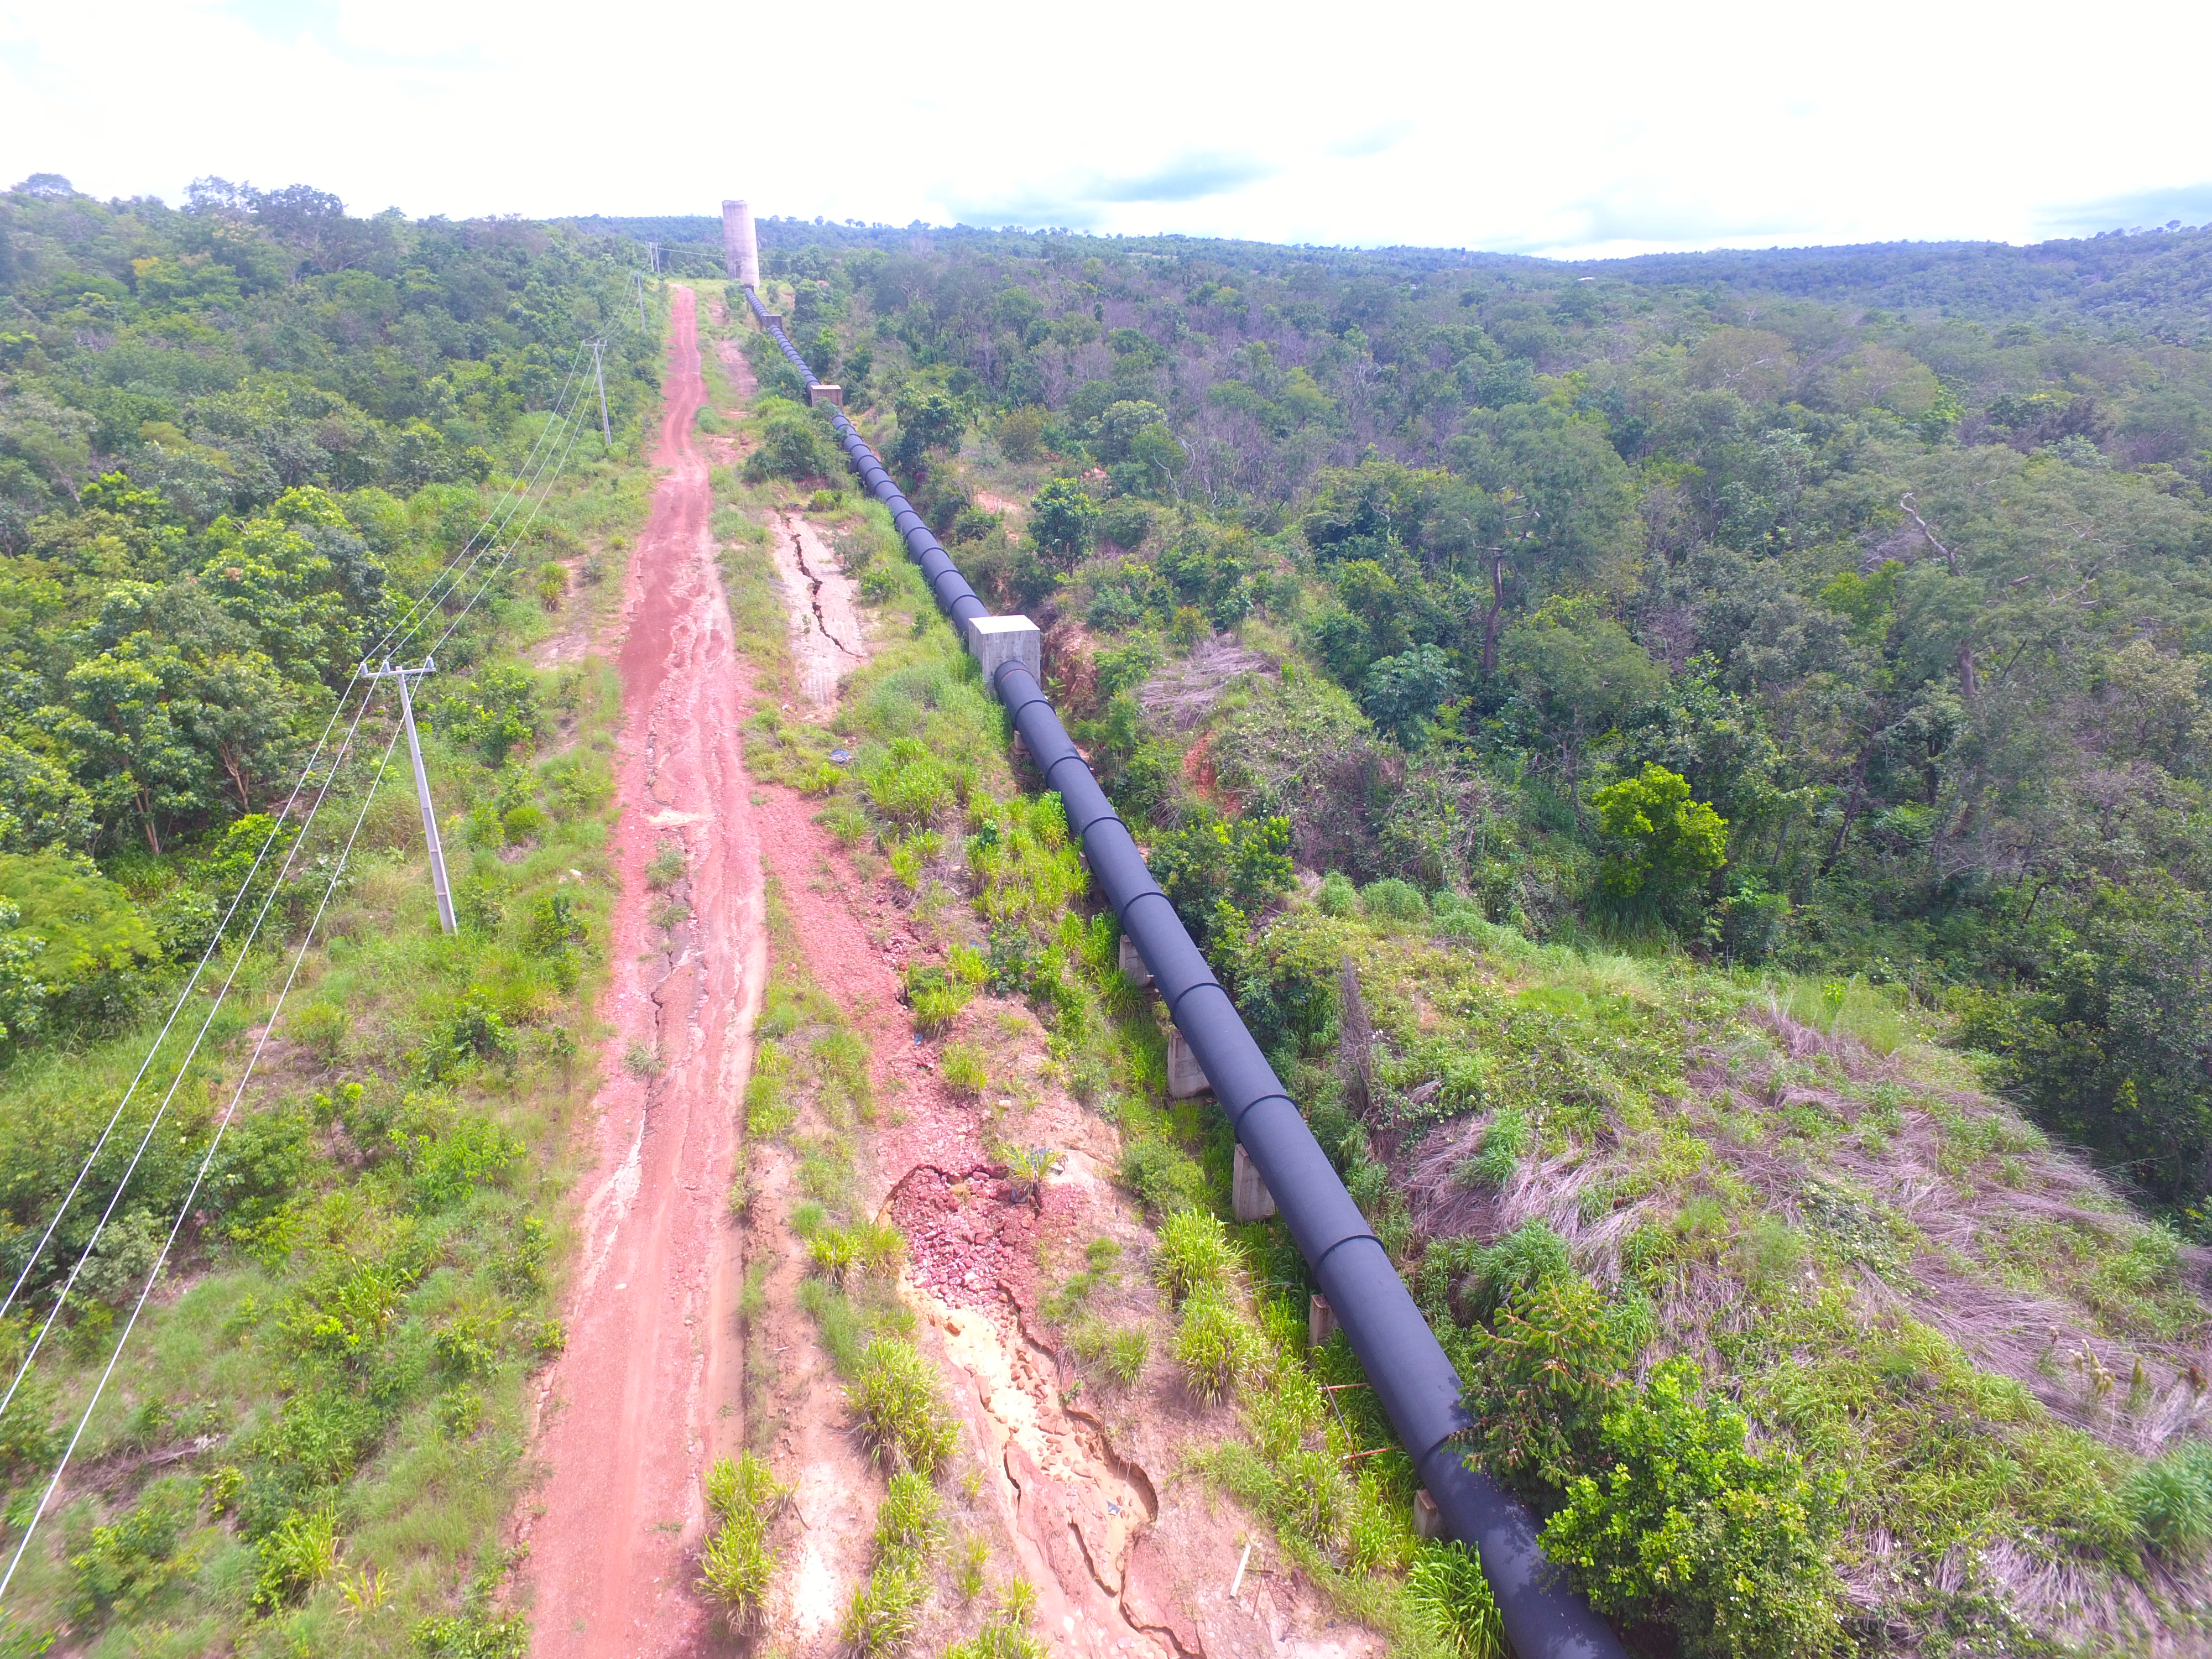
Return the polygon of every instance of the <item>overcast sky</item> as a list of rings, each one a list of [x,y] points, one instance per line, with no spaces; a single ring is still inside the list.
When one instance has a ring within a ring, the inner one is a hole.
[[[1560,254],[1936,238],[2027,239],[2212,218],[2212,131],[2203,82],[2212,4],[2069,5],[1882,0],[1851,6],[1420,3],[1259,8],[1132,0],[1091,6],[847,3],[769,13],[725,0],[572,9],[526,0],[0,0],[0,183],[53,171],[93,194],[180,197],[195,175],[335,191],[357,213],[397,205],[412,216],[714,213],[724,196],[748,196],[761,214],[1226,234],[1330,244],[1410,243]]]

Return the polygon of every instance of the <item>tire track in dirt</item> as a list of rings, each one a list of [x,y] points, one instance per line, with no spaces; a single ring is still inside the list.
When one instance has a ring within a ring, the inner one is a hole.
[[[583,1180],[582,1251],[568,1314],[568,1345],[541,1395],[538,1455],[546,1474],[521,1533],[532,1552],[525,1577],[533,1595],[534,1654],[547,1659],[650,1659],[708,1650],[710,1617],[690,1588],[704,1518],[698,1477],[708,1458],[738,1437],[736,1301],[739,1238],[726,1204],[735,1153],[735,1112],[750,1060],[750,1032],[767,974],[761,860],[740,744],[746,699],[708,522],[711,506],[707,464],[692,443],[693,419],[704,399],[693,293],[675,288],[659,464],[666,468],[627,574],[618,658],[626,708],[617,774],[621,816],[614,839],[621,888],[613,918],[594,1168]],[[663,901],[649,890],[646,869],[665,840],[682,843],[688,872]],[[658,1057],[657,1075],[637,1075],[624,1061],[641,1048]]]

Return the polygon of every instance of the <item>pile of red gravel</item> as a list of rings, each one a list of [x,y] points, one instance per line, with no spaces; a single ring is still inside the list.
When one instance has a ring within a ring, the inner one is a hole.
[[[982,1164],[952,1172],[926,1164],[915,1169],[893,1189],[884,1212],[904,1236],[911,1281],[949,1304],[974,1306],[998,1301],[1001,1286],[1012,1291],[1031,1275],[1038,1217],[1025,1192]]]

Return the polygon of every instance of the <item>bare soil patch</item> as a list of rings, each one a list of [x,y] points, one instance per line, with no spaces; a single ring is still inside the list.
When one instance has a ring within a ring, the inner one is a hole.
[[[834,708],[842,679],[866,661],[868,651],[854,584],[819,528],[793,509],[779,512],[772,530],[771,554],[786,605],[794,677],[800,694],[817,716],[825,716]]]

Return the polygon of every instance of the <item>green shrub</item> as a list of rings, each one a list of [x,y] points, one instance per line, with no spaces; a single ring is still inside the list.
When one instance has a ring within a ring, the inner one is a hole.
[[[334,1514],[326,1508],[309,1511],[292,1510],[258,1542],[253,1604],[271,1610],[299,1599],[329,1576],[336,1566],[338,1549]]]
[[[1622,1370],[1631,1357],[1618,1316],[1595,1287],[1577,1277],[1547,1278],[1511,1296],[1497,1312],[1495,1330],[1474,1329],[1463,1352],[1468,1403],[1476,1422],[1470,1464],[1540,1500],[1553,1500],[1584,1471],[1601,1467],[1604,1419],[1627,1386]]]
[[[989,1085],[988,1073],[981,1052],[971,1045],[955,1043],[947,1046],[943,1054],[941,1074],[945,1083],[957,1093],[971,1099],[978,1098]]]
[[[1142,1327],[1131,1327],[1115,1331],[1109,1339],[1104,1352],[1104,1362],[1110,1377],[1124,1387],[1133,1386],[1142,1374],[1150,1353],[1150,1332]]]
[[[70,1617],[81,1624],[93,1625],[118,1612],[129,1614],[196,1565],[188,1556],[179,1557],[179,1547],[193,1519],[194,1493],[185,1483],[171,1481],[153,1486],[137,1504],[110,1523],[94,1527],[83,1548],[69,1558],[71,1581]]]
[[[1476,1155],[1461,1166],[1461,1172],[1468,1181],[1492,1188],[1501,1187],[1516,1174],[1523,1158],[1534,1143],[1534,1133],[1526,1115],[1516,1107],[1501,1107],[1484,1131]]]
[[[511,1169],[526,1156],[525,1143],[489,1119],[465,1115],[441,1134],[396,1137],[410,1176],[412,1196],[417,1207],[428,1214],[456,1205],[482,1186],[504,1185]]]
[[[1164,1139],[1133,1138],[1125,1140],[1121,1164],[1121,1179],[1151,1210],[1163,1214],[1198,1206],[1206,1201],[1207,1193],[1203,1172],[1196,1162]]]
[[[1796,1283],[1805,1258],[1805,1245],[1797,1232],[1777,1217],[1760,1217],[1746,1228],[1734,1249],[1744,1282],[1753,1290],[1770,1294],[1782,1291]]]
[[[762,418],[758,446],[748,455],[743,471],[746,483],[759,483],[771,479],[801,480],[812,478],[836,479],[845,471],[842,452],[834,445],[821,422],[804,408],[782,398],[761,398],[754,412]]]
[[[833,799],[817,817],[816,821],[830,830],[846,848],[850,849],[868,842],[873,833],[873,826],[865,812],[848,799]]]
[[[2199,1555],[2212,1541],[2212,1443],[2191,1442],[2171,1448],[2133,1473],[2124,1489],[2122,1497],[2135,1526],[2147,1544],[2171,1559],[2179,1560]]]
[[[305,1050],[326,1065],[337,1060],[350,1026],[350,1018],[344,1010],[327,1002],[316,1001],[306,1003],[289,1016],[285,1023],[288,1035]]]
[[[895,1651],[909,1642],[918,1628],[920,1609],[929,1593],[933,1564],[941,1553],[946,1536],[940,1501],[925,1470],[911,1468],[892,1474],[876,1513],[871,1573],[849,1602],[842,1635],[848,1648],[861,1655]]]
[[[743,1630],[757,1626],[763,1615],[766,1593],[775,1566],[775,1553],[766,1546],[764,1526],[750,1516],[732,1519],[716,1530],[702,1549],[698,1587],[702,1594],[720,1608],[732,1626]]]
[[[1408,882],[1396,878],[1386,878],[1361,889],[1360,898],[1369,918],[1393,927],[1418,926],[1427,922],[1429,913],[1427,900],[1420,890]]]
[[[1839,1649],[1838,1587],[1824,1548],[1839,1480],[1808,1476],[1796,1454],[1784,1449],[1750,1452],[1744,1415],[1724,1400],[1700,1398],[1699,1373],[1689,1361],[1673,1360],[1655,1368],[1645,1388],[1607,1414],[1603,1425],[1602,1476],[1580,1475],[1568,1488],[1565,1507],[1547,1523],[1541,1541],[1549,1558],[1573,1569],[1599,1609],[1627,1621],[1661,1620],[1673,1626],[1685,1659],[1813,1659]]]
[[[1212,1215],[1194,1210],[1182,1210],[1168,1215],[1160,1225],[1155,1246],[1155,1273],[1163,1289],[1178,1303],[1202,1290],[1220,1290],[1225,1287],[1237,1261],[1221,1222]]]
[[[781,1045],[773,1039],[763,1039],[756,1051],[754,1068],[746,1085],[744,1127],[746,1135],[761,1139],[775,1139],[786,1133],[796,1119],[796,1105],[788,1097],[784,1082],[788,1070]]]
[[[857,1113],[863,1121],[873,1121],[874,1104],[867,1043],[842,1024],[816,1036],[809,1048],[818,1082],[817,1102],[833,1122],[844,1123],[848,1113]]]
[[[1220,1290],[1208,1285],[1191,1294],[1183,1307],[1182,1322],[1175,1342],[1175,1355],[1184,1373],[1187,1386],[1194,1397],[1209,1404],[1218,1403],[1231,1393],[1243,1360],[1246,1340],[1244,1328]]]
[[[1301,1445],[1279,1460],[1273,1471],[1274,1490],[1268,1507],[1278,1525],[1322,1551],[1334,1553],[1356,1506],[1356,1490],[1338,1459],[1325,1449]]]
[[[1003,1613],[988,1621],[972,1637],[947,1647],[943,1659],[1046,1659],[1050,1650],[1026,1627],[1026,1621],[1010,1613]]]
[[[1600,873],[1601,887],[1630,915],[1655,914],[1686,933],[1695,931],[1704,907],[1703,890],[1706,878],[1727,863],[1728,822],[1708,805],[1693,800],[1684,776],[1648,762],[1640,774],[1596,790],[1590,798],[1607,852]]]
[[[501,823],[503,840],[507,846],[518,846],[536,841],[544,835],[550,822],[546,813],[535,804],[526,802],[511,809],[502,815]]]
[[[933,1474],[951,1455],[957,1440],[957,1430],[940,1400],[933,1368],[911,1345],[888,1338],[872,1340],[859,1357],[856,1376],[848,1394],[873,1458],[897,1468]]]
[[[684,876],[688,869],[688,861],[683,843],[678,840],[668,837],[660,842],[655,855],[647,866],[645,874],[649,885],[655,890],[665,889]]]
[[[425,1659],[523,1659],[529,1650],[529,1624],[523,1614],[498,1619],[478,1612],[431,1619],[416,1625],[411,1639],[415,1651]]]
[[[524,925],[523,939],[526,947],[538,955],[553,954],[569,944],[582,941],[587,931],[570,893],[556,889],[540,892],[533,897],[529,918]]]
[[[1413,1541],[1401,1494],[1391,1489],[1371,1471],[1363,1473],[1357,1485],[1358,1497],[1346,1526],[1346,1558],[1355,1571],[1364,1573],[1404,1570]]]
[[[121,1010],[123,998],[137,972],[158,962],[161,953],[160,942],[121,886],[58,852],[0,854],[0,896],[17,914],[6,926],[26,948],[22,972],[64,1008],[103,1022]],[[271,826],[266,818],[254,819],[254,830],[235,839],[252,843],[239,867],[240,878]]]
[[[975,1534],[965,1534],[963,1537],[955,1564],[955,1586],[963,1603],[971,1603],[984,1587],[990,1555],[990,1547],[987,1538]]]
[[[1324,878],[1316,896],[1317,906],[1324,915],[1339,919],[1346,918],[1355,915],[1358,908],[1357,890],[1348,877],[1340,871],[1331,871]]]
[[[434,1029],[423,1048],[422,1067],[428,1080],[447,1079],[472,1061],[485,1060],[509,1066],[520,1056],[520,1044],[496,997],[489,987],[471,987],[450,1007]]]
[[[842,1227],[817,1227],[808,1240],[808,1252],[811,1262],[832,1281],[842,1285],[855,1272],[888,1275],[895,1273],[904,1251],[904,1241],[895,1226],[884,1222],[864,1220]]]
[[[1385,1210],[1391,1190],[1390,1170],[1385,1164],[1361,1155],[1350,1161],[1343,1173],[1346,1192],[1361,1212],[1373,1218]]]
[[[897,1652],[912,1641],[920,1626],[920,1611],[927,1596],[929,1588],[918,1563],[902,1557],[879,1562],[850,1601],[841,1632],[846,1648],[864,1658]]]
[[[1021,465],[1035,459],[1042,449],[1048,412],[1041,406],[1030,403],[1008,410],[1000,416],[994,431],[1002,453],[1010,461]]]
[[[1411,1610],[1440,1646],[1460,1659],[1510,1659],[1501,1617],[1486,1576],[1473,1554],[1459,1543],[1431,1544],[1421,1547],[1407,1577],[1407,1601]]]
[[[925,1035],[937,1035],[947,1030],[975,994],[986,975],[979,953],[959,946],[947,964],[914,964],[903,975],[904,990],[918,1030]]]
[[[459,1313],[434,1334],[432,1347],[441,1370],[463,1378],[478,1378],[489,1376],[496,1368],[500,1356],[500,1338],[508,1316],[504,1310],[494,1314]]]
[[[702,1552],[699,1590],[720,1608],[730,1626],[741,1631],[757,1627],[764,1612],[766,1592],[776,1563],[776,1554],[768,1543],[769,1528],[787,1494],[762,1460],[748,1450],[737,1460],[719,1459],[706,1476],[705,1493],[708,1511],[717,1525]]]
[[[892,822],[909,829],[931,823],[954,805],[958,792],[957,777],[935,751],[918,738],[901,737],[868,760],[856,773],[874,809]]]
[[[1452,1319],[1487,1323],[1504,1304],[1548,1280],[1571,1279],[1572,1266],[1565,1242],[1546,1223],[1531,1220],[1486,1247],[1472,1239],[1432,1241],[1425,1251],[1414,1280],[1415,1295],[1433,1322]],[[1452,1305],[1456,1292],[1460,1307]]]
[[[781,1506],[787,1490],[776,1482],[767,1463],[750,1451],[744,1451],[735,1461],[722,1457],[711,1465],[704,1483],[704,1496],[709,1512],[720,1522],[741,1514],[763,1515]]]
[[[1124,1387],[1133,1385],[1141,1375],[1150,1353],[1150,1333],[1142,1326],[1115,1327],[1088,1315],[1070,1329],[1070,1341],[1081,1359],[1103,1366],[1114,1382]]]
[[[922,1558],[933,1557],[943,1544],[945,1533],[940,1500],[926,1476],[911,1469],[892,1474],[876,1516],[875,1544],[879,1552],[903,1551]]]
[[[1148,860],[1155,877],[1200,946],[1210,946],[1217,920],[1217,907],[1224,902],[1242,918],[1260,916],[1292,884],[1293,866],[1291,855],[1291,819],[1281,816],[1246,816],[1232,821],[1209,819],[1154,838]]]

